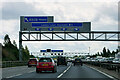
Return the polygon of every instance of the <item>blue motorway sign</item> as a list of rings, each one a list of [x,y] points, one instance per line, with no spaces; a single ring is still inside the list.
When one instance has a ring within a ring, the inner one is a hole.
[[[70,23],[32,23],[32,27],[82,27],[82,23],[72,23],[68,22]]]
[[[61,32],[65,31],[68,32],[66,31],[71,32],[87,32],[91,31],[91,22],[53,22],[54,20],[53,16],[21,16],[20,19],[20,31],[39,31],[43,32],[50,31],[54,32],[58,31]]]
[[[63,52],[63,50],[51,50],[51,52]],[[47,50],[40,50],[40,52],[47,52]]]
[[[63,31],[61,32],[65,31],[68,32],[66,31],[75,32],[87,32],[91,31],[91,23],[89,22],[51,22],[53,23],[49,22],[51,23],[32,23],[31,25],[32,29],[34,29],[36,31],[52,31],[54,32],[59,31]]]
[[[47,16],[44,16],[40,17],[24,17],[24,22],[48,22],[48,17]]]

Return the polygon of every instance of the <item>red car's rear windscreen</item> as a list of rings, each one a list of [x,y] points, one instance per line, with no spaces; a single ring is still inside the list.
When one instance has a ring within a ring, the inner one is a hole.
[[[42,58],[38,61],[41,62],[51,62],[53,61],[49,58]]]
[[[28,61],[38,61],[35,59],[31,59]]]

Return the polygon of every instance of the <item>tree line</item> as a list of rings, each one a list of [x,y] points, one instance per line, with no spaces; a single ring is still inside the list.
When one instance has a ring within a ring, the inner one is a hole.
[[[2,43],[5,45],[2,45],[2,61],[18,61],[19,59],[19,50],[15,41],[14,39],[13,42],[14,43],[12,43],[8,34],[6,34],[4,38],[4,42]],[[25,49],[22,45],[22,59],[23,61],[27,61],[30,57],[34,57],[32,54],[31,56],[27,46],[25,46]]]
[[[115,53],[116,55],[119,51],[119,49],[118,49],[111,51],[108,49],[107,50],[105,46],[102,51],[103,52],[98,52],[90,57],[94,57],[98,56],[107,57],[115,57]]]

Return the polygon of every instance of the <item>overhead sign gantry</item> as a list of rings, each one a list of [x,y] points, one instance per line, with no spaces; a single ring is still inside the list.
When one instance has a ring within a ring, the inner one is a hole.
[[[120,41],[120,32],[118,31],[91,31],[91,22],[54,22],[54,17],[52,16],[21,16],[20,19],[20,24],[19,41],[19,58],[21,62],[22,60],[22,41]],[[43,38],[44,36],[45,38],[45,39]]]

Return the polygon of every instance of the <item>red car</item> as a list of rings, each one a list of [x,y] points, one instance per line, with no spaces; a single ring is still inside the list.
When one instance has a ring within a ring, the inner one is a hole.
[[[36,69],[37,74],[38,73],[44,71],[48,71],[57,72],[57,66],[55,62],[52,58],[40,58],[40,59],[37,64]]]
[[[28,67],[35,66],[37,65],[37,59],[35,58],[30,58],[28,62]]]

